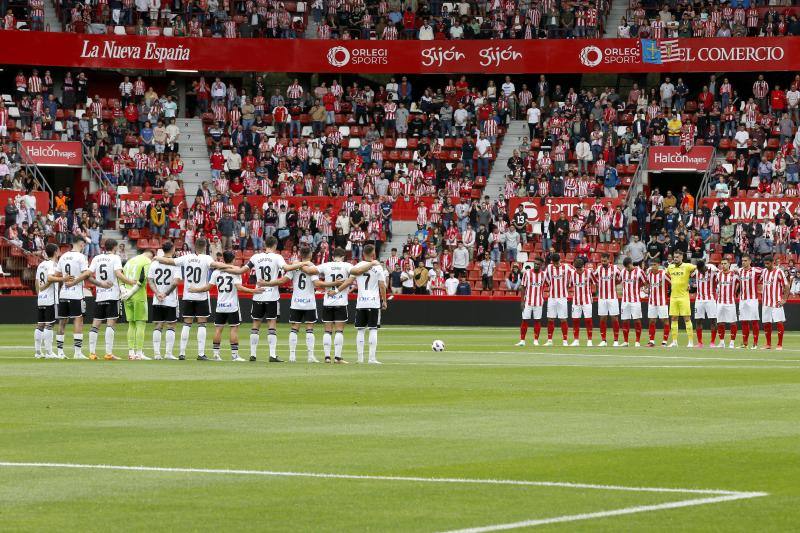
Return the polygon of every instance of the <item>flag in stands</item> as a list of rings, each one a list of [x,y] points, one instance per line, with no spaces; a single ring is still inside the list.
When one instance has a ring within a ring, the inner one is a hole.
[[[656,40],[650,39],[641,39],[642,56],[642,60],[644,63],[655,64],[662,64],[661,50]]]
[[[680,48],[678,39],[671,39],[667,40],[661,40],[659,43],[660,54],[662,63],[681,61],[683,58],[683,49]]]

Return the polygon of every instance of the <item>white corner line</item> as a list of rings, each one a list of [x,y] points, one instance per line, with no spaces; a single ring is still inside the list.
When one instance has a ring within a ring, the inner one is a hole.
[[[203,474],[334,479],[403,482],[496,485],[515,486],[551,487],[596,490],[655,493],[675,493],[704,495],[709,497],[691,499],[652,505],[637,506],[591,513],[579,514],[476,527],[451,531],[447,533],[475,533],[506,530],[550,524],[594,519],[662,510],[718,503],[767,496],[765,492],[749,492],[709,489],[658,487],[640,487],[581,483],[501,479],[461,478],[344,474],[261,470],[141,466],[42,462],[16,462],[0,461],[0,467],[17,468],[81,469],[144,472]]]
[[[765,496],[768,493],[754,492],[743,492],[713,497],[684,500],[659,504],[636,506],[597,512],[562,516],[540,519],[534,519],[516,522],[483,526],[448,531],[447,533],[480,533],[532,527],[551,524],[597,519],[648,512],[719,503]]]

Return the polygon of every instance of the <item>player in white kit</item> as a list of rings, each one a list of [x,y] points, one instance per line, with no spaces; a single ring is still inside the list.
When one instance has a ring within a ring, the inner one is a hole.
[[[242,275],[250,271],[254,274],[257,286],[264,287],[264,292],[253,295],[251,311],[252,325],[250,333],[250,361],[257,361],[257,350],[260,338],[260,328],[263,321],[267,322],[268,332],[269,362],[282,362],[277,355],[277,338],[276,323],[280,313],[279,304],[280,296],[278,284],[267,284],[281,278],[284,272],[289,272],[311,264],[302,262],[292,263],[287,263],[281,254],[276,252],[278,241],[274,236],[269,236],[264,240],[265,251],[254,254],[246,264],[239,268],[228,270],[232,273]]]
[[[254,294],[259,294],[263,292],[263,288],[252,289],[244,286],[240,275],[223,270],[215,270],[211,275],[209,283],[204,286],[191,288],[194,293],[201,293],[209,291],[212,287],[216,287],[218,295],[216,304],[215,321],[215,333],[212,341],[213,345],[213,360],[221,362],[220,348],[222,333],[226,325],[230,326],[230,332],[229,336],[232,361],[237,362],[242,362],[246,361],[239,356],[238,329],[241,322],[239,303],[239,292]],[[227,249],[223,254],[224,264],[232,265],[235,258],[235,253]]]
[[[334,355],[333,362],[341,364],[348,363],[342,357],[344,337],[344,327],[348,319],[348,289],[334,296],[326,292],[323,300],[322,319],[325,329],[323,337],[323,349],[326,363],[331,363],[331,348],[333,344]],[[346,251],[341,248],[336,248],[332,255],[333,261],[322,264],[316,267],[303,267],[304,271],[310,274],[317,274],[321,278],[314,282],[317,287],[328,288],[337,287],[351,275],[359,276],[373,266],[379,265],[379,261],[363,262],[357,266],[345,261]]]
[[[88,359],[82,352],[84,315],[86,308],[83,293],[83,280],[88,279],[91,274],[86,256],[82,253],[86,242],[83,238],[74,235],[72,249],[61,255],[57,264],[55,275],[63,278],[58,297],[58,312],[59,324],[56,336],[58,355],[63,355],[64,334],[67,321],[72,319],[73,325],[74,359]],[[79,280],[78,277],[87,274]]]
[[[171,258],[163,256],[154,258],[155,261],[172,266],[181,267],[184,284],[181,306],[181,314],[184,320],[184,325],[181,332],[179,355],[179,360],[185,360],[187,347],[193,322],[196,320],[198,324],[197,336],[198,360],[208,360],[205,355],[206,335],[206,325],[210,312],[210,297],[208,291],[195,292],[191,289],[208,285],[209,269],[223,269],[230,270],[230,266],[216,261],[206,253],[208,244],[205,238],[198,238],[195,242],[195,253],[189,254],[176,258]]]
[[[369,355],[368,364],[381,364],[376,358],[377,344],[381,310],[387,309],[386,284],[386,277],[384,268],[379,265],[372,265],[364,273],[356,276],[352,274],[336,288],[329,291],[332,297],[344,292],[355,280],[358,290],[356,308],[355,327],[357,331],[357,359],[360,364],[364,361],[365,328],[369,328]],[[375,260],[375,246],[367,243],[362,250],[363,262],[358,264],[354,268],[361,268],[364,262],[370,263]]]
[[[57,319],[57,301],[58,283],[63,279],[55,275],[59,249],[56,244],[51,243],[46,245],[44,252],[47,259],[38,265],[35,276],[37,295],[37,324],[34,334],[36,358],[64,358],[63,353],[60,357],[53,353],[53,325]]]
[[[147,276],[149,285],[153,293],[152,306],[152,318],[154,325],[152,337],[154,352],[154,359],[158,360],[162,359],[161,343],[163,335],[165,342],[165,353],[163,359],[172,360],[178,360],[173,354],[175,338],[175,326],[179,316],[178,309],[178,283],[181,279],[181,268],[154,261],[150,265]],[[163,256],[172,258],[174,253],[174,244],[170,241],[165,241],[162,246]],[[166,332],[163,331],[166,323]]]
[[[118,247],[117,241],[113,239],[107,239],[104,244],[105,253],[101,253],[93,258],[87,273],[77,278],[79,280],[84,276],[91,276],[101,283],[106,283],[111,286],[98,286],[96,291],[95,314],[89,334],[89,359],[97,360],[96,349],[99,326],[106,321],[105,340],[105,360],[119,360],[113,353],[115,331],[114,327],[119,319],[120,309],[120,281],[130,285],[135,284],[136,280],[131,280],[123,274],[121,259],[117,253]]]

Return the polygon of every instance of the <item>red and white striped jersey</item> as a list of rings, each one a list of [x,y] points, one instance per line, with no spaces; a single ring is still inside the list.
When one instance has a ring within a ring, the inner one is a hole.
[[[735,304],[735,299],[738,285],[740,281],[737,273],[731,270],[727,271],[729,272],[719,271],[716,277],[716,300],[718,304],[729,305]]]
[[[695,269],[691,276],[695,278],[697,291],[696,296],[696,300],[701,301],[716,301],[716,277],[719,272],[713,265],[708,265],[705,272],[701,273],[699,269]]]
[[[659,269],[656,273],[651,270],[647,270],[647,282],[649,286],[649,293],[648,304],[651,306],[664,306],[668,305],[668,301],[667,288],[670,283],[670,277],[667,271],[663,269]]]
[[[582,272],[578,272],[577,270],[573,270],[570,279],[570,285],[573,289],[573,305],[587,305],[592,303],[592,285],[593,275],[590,269],[584,268]]]
[[[621,272],[621,281],[623,289],[622,298],[622,303],[637,303],[641,301],[641,291],[643,284],[647,284],[647,279],[640,267],[636,266],[631,269],[623,268]]]
[[[531,307],[541,307],[544,303],[543,288],[545,280],[545,272],[543,271],[536,272],[532,269],[528,269],[523,277],[522,285],[525,287],[523,297],[525,305]]]
[[[606,266],[600,265],[593,272],[594,280],[598,288],[598,299],[617,299],[616,285],[620,280],[620,270],[618,266],[610,264]]]
[[[758,267],[750,267],[746,269],[741,269],[738,271],[738,275],[741,286],[741,300],[754,300],[758,299],[757,288],[761,279],[762,269]]]
[[[786,275],[782,269],[778,268],[773,268],[772,270],[764,269],[761,274],[763,283],[762,292],[762,302],[764,306],[775,307],[781,306],[787,281]]]
[[[564,264],[555,265],[550,263],[545,269],[545,278],[549,288],[549,298],[568,298],[568,289],[569,283],[573,269],[570,265]]]

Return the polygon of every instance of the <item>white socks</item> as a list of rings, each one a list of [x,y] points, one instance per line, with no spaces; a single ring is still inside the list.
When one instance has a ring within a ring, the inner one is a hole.
[[[205,355],[206,335],[207,331],[206,330],[206,326],[203,322],[203,324],[198,324],[197,337],[198,355]]]
[[[357,355],[357,359],[359,363],[363,363],[364,357],[365,332],[364,329],[358,329],[357,332],[356,343]]]
[[[173,355],[173,350],[175,339],[175,333],[174,329],[167,329],[165,336],[166,337],[165,350],[165,354],[169,356]]]
[[[98,328],[92,327],[89,333],[89,350],[90,354],[96,354],[96,348],[98,336]]]
[[[161,349],[162,331],[159,329],[154,329],[152,335],[152,340],[154,352],[154,355],[161,356]]]
[[[43,336],[42,341],[42,349],[44,354],[49,354],[53,353],[53,329],[46,326],[46,329],[42,332]]]
[[[369,329],[369,361],[376,361],[376,353],[378,338],[378,329]]]
[[[37,327],[34,331],[35,353],[36,355],[48,353],[43,351],[42,347],[43,341],[42,337],[44,332]]]
[[[324,332],[323,337],[323,349],[325,359],[330,359],[331,355],[332,337],[331,332]]]
[[[312,328],[306,331],[306,342],[308,358],[310,360],[314,358],[315,342],[315,336]]]
[[[113,327],[107,325],[105,332],[105,346],[106,354],[113,354],[114,343],[115,335],[115,331]]]
[[[56,335],[56,341],[58,353],[58,355],[64,355],[64,349],[63,351],[65,336],[64,334],[58,334],[60,335]]]
[[[277,347],[277,335],[275,329],[269,329],[268,333],[268,337],[269,353],[271,358],[277,357],[276,353]]]
[[[256,357],[257,353],[257,349],[260,339],[259,330],[255,329],[251,329],[250,336],[250,357]]]
[[[82,355],[82,351],[83,335],[82,333],[73,333],[74,349],[74,353],[77,355]]]
[[[298,339],[297,338],[297,330],[291,330],[289,334],[289,358],[290,362],[294,362],[296,358],[296,348]]]
[[[184,324],[181,331],[180,341],[180,345],[179,354],[185,356],[186,354],[186,350],[188,343],[191,329],[191,325]]]
[[[335,359],[341,359],[342,355],[343,346],[344,340],[344,336],[342,332],[337,331],[334,336],[334,355]]]

